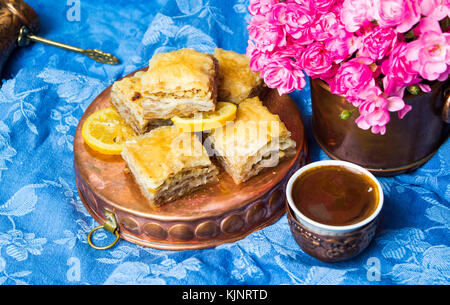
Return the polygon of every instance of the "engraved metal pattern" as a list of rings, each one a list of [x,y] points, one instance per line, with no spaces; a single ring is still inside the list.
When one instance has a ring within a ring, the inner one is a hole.
[[[102,51],[95,49],[87,49],[82,52],[82,53],[100,63],[104,63],[112,65],[116,65],[120,63],[120,61],[113,55],[109,53],[106,53]]]
[[[16,42],[20,28],[25,25],[35,32],[38,32],[40,27],[38,16],[28,4],[21,0],[0,0],[0,73],[9,56],[16,46]]]
[[[369,244],[375,235],[377,224],[377,219],[376,219],[362,228],[351,232],[335,236],[319,234],[306,228],[293,217],[290,209],[286,203],[288,221],[292,233],[295,240],[303,250],[310,255],[322,261],[329,262],[336,262],[349,259],[361,253]]]
[[[212,238],[216,236],[220,233],[219,227],[212,221],[207,221],[198,225],[195,231],[195,235],[200,239],[203,238],[207,239],[208,238]]]
[[[126,233],[127,235],[121,235],[122,238],[141,245],[155,248],[173,250],[195,249],[211,247],[226,242],[231,242],[244,237],[251,232],[274,222],[284,214],[284,204],[285,196],[278,196],[284,189],[288,179],[286,179],[271,191],[256,201],[239,210],[233,211],[227,215],[221,215],[212,219],[205,221],[178,223],[172,223],[155,219],[149,219],[125,213],[119,210],[114,211],[120,225],[121,233]],[[90,190],[89,186],[81,179],[79,171],[75,167],[76,183],[82,201],[90,213],[102,224],[104,217],[102,210],[115,210],[112,206]],[[305,163],[305,159],[301,158],[288,176]],[[268,207],[270,202],[275,206],[281,207],[277,210],[273,210]],[[130,239],[127,234],[135,236]],[[96,208],[95,213],[91,208]]]

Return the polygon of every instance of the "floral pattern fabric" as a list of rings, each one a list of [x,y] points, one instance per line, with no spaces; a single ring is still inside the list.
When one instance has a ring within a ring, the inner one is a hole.
[[[385,194],[385,202],[378,234],[367,250],[353,260],[332,264],[323,263],[305,254],[294,241],[285,216],[275,223],[239,241],[203,250],[181,251],[164,251],[139,246],[122,240],[109,251],[96,251],[87,244],[87,234],[97,224],[84,207],[76,190],[73,167],[73,140],[76,127],[85,109],[96,96],[118,78],[145,66],[153,54],[188,47],[210,53],[217,47],[245,53],[247,41],[248,0],[183,0],[131,1],[83,0],[79,1],[27,0],[40,16],[42,25],[41,36],[85,48],[94,48],[113,53],[121,59],[121,65],[111,66],[97,63],[81,55],[39,44],[16,50],[3,71],[0,92],[0,284],[322,284],[450,284],[450,145],[448,140],[430,161],[417,171],[389,178],[380,178]],[[291,94],[301,110],[306,127],[312,161],[328,158],[312,139],[309,123],[311,115],[310,93],[308,84],[303,91]],[[94,241],[109,240],[108,234],[98,232]]]

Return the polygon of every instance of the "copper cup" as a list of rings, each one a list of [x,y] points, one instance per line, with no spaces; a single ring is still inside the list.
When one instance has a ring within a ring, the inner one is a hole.
[[[287,215],[290,229],[296,242],[302,249],[306,253],[324,262],[337,262],[349,259],[361,253],[369,244],[375,235],[379,215],[382,209],[384,200],[383,193],[381,186],[377,179],[367,170],[355,164],[343,161],[328,160],[311,163],[303,167],[294,173],[289,180],[286,187]],[[378,200],[376,208],[368,217],[357,223],[351,225],[339,226],[335,226],[319,223],[305,216],[295,205],[292,194],[292,188],[294,183],[303,173],[312,168],[319,167],[325,165],[338,165],[349,169],[358,171],[374,182],[378,190]]]
[[[23,0],[0,0],[0,74],[6,61],[17,45],[17,39],[19,35],[19,32],[22,26],[26,26],[32,33],[38,33],[40,28],[39,18],[33,9]]]

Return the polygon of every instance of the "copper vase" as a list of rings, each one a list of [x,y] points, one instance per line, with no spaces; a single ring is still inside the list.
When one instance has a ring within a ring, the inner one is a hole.
[[[32,33],[37,33],[40,27],[39,18],[33,9],[23,0],[0,0],[0,74],[6,61],[17,45],[17,40],[19,33],[19,31],[22,26],[26,26]]]
[[[358,111],[353,112],[349,120],[341,120],[340,115],[343,110],[351,110],[355,107],[342,96],[332,94],[327,84],[321,80],[311,80],[312,116],[312,129],[314,137],[323,150],[332,158],[352,162],[364,167],[373,173],[380,176],[389,176],[411,171],[421,166],[433,156],[443,142],[448,138],[450,118],[449,112],[450,81],[435,83],[432,87],[432,91],[428,93],[422,93],[416,96],[405,94],[405,103],[411,105],[412,109],[402,120],[395,114],[391,114],[391,119],[387,126],[385,135],[374,134],[369,130],[361,130],[354,121],[359,115]]]

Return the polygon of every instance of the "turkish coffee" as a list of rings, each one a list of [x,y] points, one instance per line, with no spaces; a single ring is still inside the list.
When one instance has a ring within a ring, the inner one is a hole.
[[[294,203],[297,208],[303,215],[312,220],[322,224],[334,226],[343,226],[355,224],[367,218],[376,210],[379,200],[379,194],[377,184],[367,175],[355,169],[348,168],[340,165],[322,165],[322,166],[311,168],[300,175],[294,182],[292,190],[292,196]]]

